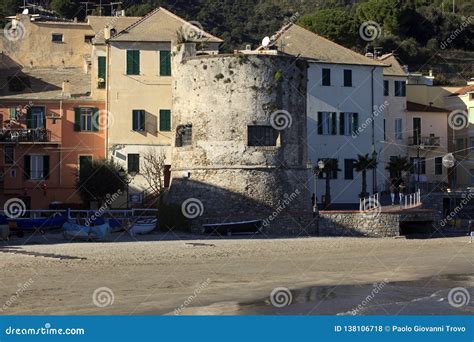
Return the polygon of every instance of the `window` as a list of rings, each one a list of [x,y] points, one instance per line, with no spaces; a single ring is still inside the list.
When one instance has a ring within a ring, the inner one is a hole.
[[[74,107],[75,114],[74,123],[74,131],[86,131],[84,132],[93,131],[98,131],[99,125],[99,112],[98,108],[84,107]]]
[[[272,126],[256,125],[248,125],[248,146],[277,146],[277,140],[279,135],[277,130],[275,130]]]
[[[460,139],[456,139],[456,152],[464,152],[463,150],[465,149],[464,144],[464,139],[462,138],[458,138]]]
[[[92,162],[92,156],[86,155],[88,156],[81,155],[83,156],[79,156],[79,170],[81,170],[87,164]]]
[[[160,110],[160,131],[170,131],[171,129],[171,111],[169,110]]]
[[[355,179],[354,178],[354,173],[353,175],[354,165],[354,159],[344,159],[344,179],[349,180]]]
[[[443,166],[442,163],[442,157],[436,157],[435,160],[435,175],[442,175]]]
[[[192,145],[192,126],[193,125],[190,124],[186,125],[179,125],[176,130],[176,139],[175,143],[176,147],[188,146]]]
[[[91,41],[96,37],[93,35],[85,35],[84,40],[84,42],[89,44],[93,42]]]
[[[388,80],[384,80],[384,96],[389,96],[389,84],[390,84]]]
[[[63,42],[63,34],[57,33],[53,33],[52,36],[52,42],[58,43]]]
[[[25,178],[32,180],[38,180],[45,179],[49,178],[49,156],[43,155],[26,155],[24,158],[24,168]]]
[[[10,107],[9,110],[9,119],[15,121],[17,121],[18,120],[20,115],[19,114],[17,110],[17,107]]]
[[[330,86],[331,84],[331,70],[326,68],[323,68],[322,71],[322,85],[325,86]]]
[[[344,70],[344,87],[352,87],[352,70]]]
[[[32,107],[27,110],[27,128],[35,129],[38,128],[45,128],[45,121],[44,108],[42,107]]]
[[[4,149],[4,164],[9,165],[14,164],[14,147],[12,146],[5,146]]]
[[[145,131],[145,111],[143,110],[133,110],[132,113],[132,130],[138,132]]]
[[[128,154],[127,159],[127,163],[128,173],[133,173],[131,172],[138,173],[140,172],[139,161],[140,157],[139,154]]]
[[[100,88],[105,88],[106,72],[106,57],[104,56],[99,56],[98,59],[98,73],[97,75],[99,80],[98,83],[99,83],[98,86]]]
[[[349,113],[345,112],[347,113],[339,113],[339,134],[349,136],[355,134],[357,130],[358,126],[358,113]]]
[[[406,82],[404,81],[395,81],[395,96],[400,97],[405,97],[406,95]]]
[[[321,135],[336,135],[337,133],[337,117],[335,112],[318,112],[318,134]]]
[[[169,51],[160,51],[160,76],[171,76],[171,52]]]
[[[395,119],[395,139],[399,140],[403,139],[402,128],[402,119]]]
[[[421,174],[426,174],[426,161],[424,157],[420,158],[419,159],[415,157],[411,157],[410,160],[410,162],[412,166],[411,173],[417,175],[418,173]]]
[[[140,73],[140,50],[127,50],[127,62],[126,71],[127,75],[139,75]]]

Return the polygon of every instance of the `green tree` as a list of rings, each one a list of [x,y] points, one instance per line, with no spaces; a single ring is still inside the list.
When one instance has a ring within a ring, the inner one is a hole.
[[[369,153],[364,155],[358,155],[358,158],[354,164],[354,169],[358,172],[362,172],[362,183],[360,196],[361,198],[366,197],[368,196],[367,187],[367,171],[375,169],[377,165],[376,159],[369,157]]]
[[[98,201],[100,206],[103,203],[107,196],[124,190],[126,188],[128,181],[128,175],[121,175],[120,166],[112,161],[110,160],[104,159],[102,160],[95,160],[85,163],[78,171],[78,175],[76,183],[76,187],[82,199],[85,203],[89,203],[92,201]]]
[[[393,184],[398,185],[402,180],[403,172],[407,172],[411,170],[412,167],[408,159],[408,157],[394,156],[394,157],[390,158],[390,160],[386,167],[386,170],[388,170]]]
[[[50,3],[50,8],[54,11],[61,16],[66,18],[73,19],[74,17],[78,17],[82,9],[79,3],[75,1],[69,0],[52,0]]]
[[[329,209],[331,202],[331,193],[330,182],[333,177],[333,174],[339,171],[341,171],[338,166],[338,160],[336,159],[323,159],[324,163],[324,168],[322,169],[324,180],[325,178],[325,194],[324,207],[325,209]]]

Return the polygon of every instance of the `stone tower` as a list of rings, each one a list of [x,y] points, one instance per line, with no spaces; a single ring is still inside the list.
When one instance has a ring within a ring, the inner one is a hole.
[[[197,199],[199,215],[193,222],[193,227],[205,223],[216,223],[260,219],[265,220],[264,229],[268,232],[283,234],[311,234],[313,230],[310,195],[306,183],[308,178],[306,134],[306,62],[287,56],[267,54],[234,54],[230,55],[211,55],[183,58],[175,68],[175,81],[173,89],[172,128],[174,135],[172,158],[171,182],[168,201],[180,205],[190,199]]]

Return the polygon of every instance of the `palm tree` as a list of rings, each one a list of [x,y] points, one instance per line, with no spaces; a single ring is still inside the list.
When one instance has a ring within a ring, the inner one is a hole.
[[[358,158],[353,165],[355,170],[358,172],[362,172],[362,187],[360,195],[361,198],[365,197],[368,195],[367,190],[367,170],[371,170],[376,168],[377,164],[377,163],[376,159],[369,157],[369,153],[364,155],[358,155]]]
[[[332,178],[333,173],[336,172],[341,171],[338,166],[338,160],[336,159],[323,159],[324,163],[324,167],[321,171],[323,172],[325,180],[325,194],[324,209],[328,209],[331,203],[331,197],[330,192],[331,194],[330,185],[330,181]]]
[[[400,183],[400,182],[402,178],[402,172],[406,172],[411,170],[412,166],[409,161],[408,157],[394,156],[395,157],[391,157],[389,162],[387,166],[386,165],[386,170],[388,170],[392,179],[394,179],[394,183],[396,184]]]

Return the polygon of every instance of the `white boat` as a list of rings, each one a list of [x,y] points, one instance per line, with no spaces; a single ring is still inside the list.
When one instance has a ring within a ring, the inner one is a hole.
[[[138,235],[147,234],[154,230],[156,227],[157,223],[157,219],[153,219],[151,220],[135,222],[128,230],[129,234],[132,236]]]
[[[110,231],[110,227],[107,223],[102,225],[96,226],[90,226],[80,225],[75,223],[69,222],[65,222],[63,226],[63,233],[65,238],[72,239],[83,239],[90,240],[88,239],[100,240],[104,240]]]

